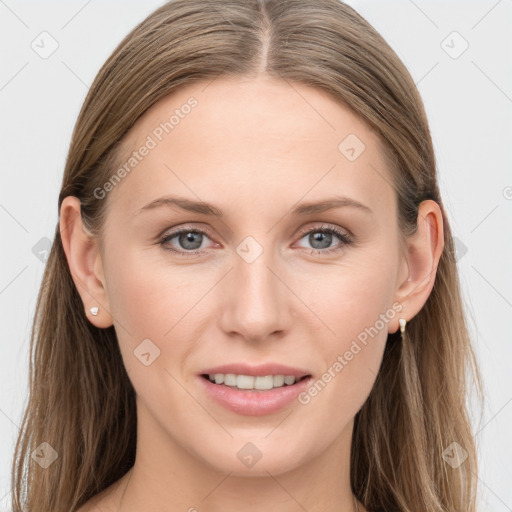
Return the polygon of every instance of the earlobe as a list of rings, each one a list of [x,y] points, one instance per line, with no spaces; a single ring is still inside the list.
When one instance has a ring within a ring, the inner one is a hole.
[[[443,215],[439,206],[434,200],[425,200],[419,205],[417,231],[406,240],[407,248],[406,260],[408,272],[405,280],[397,284],[395,299],[401,303],[403,307],[400,315],[410,321],[422,308],[426,302],[433,288],[438,266],[444,247]],[[396,331],[399,328],[397,322]]]
[[[112,320],[101,260],[101,256],[97,239],[87,230],[82,221],[80,210],[80,200],[72,195],[63,199],[60,211],[60,233],[63,246],[72,278],[81,297],[87,317],[96,327],[105,328],[112,325]]]

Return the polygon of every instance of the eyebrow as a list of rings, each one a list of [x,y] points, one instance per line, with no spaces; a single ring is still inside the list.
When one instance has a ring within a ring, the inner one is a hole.
[[[197,201],[175,196],[164,196],[156,199],[148,203],[135,213],[137,214],[164,206],[169,208],[173,208],[177,207],[190,212],[212,216],[223,217],[223,213],[221,209],[209,203],[201,201]],[[358,201],[346,196],[336,196],[334,197],[325,199],[320,201],[304,202],[299,204],[291,210],[290,215],[306,215],[320,213],[331,209],[345,207],[352,207],[373,215],[373,211],[369,207]]]

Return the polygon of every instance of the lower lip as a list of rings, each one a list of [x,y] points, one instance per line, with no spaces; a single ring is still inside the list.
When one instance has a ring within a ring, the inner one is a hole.
[[[242,390],[235,387],[230,387],[213,383],[209,379],[199,376],[207,393],[213,400],[227,409],[239,414],[249,416],[260,416],[273,413],[280,410],[297,398],[300,393],[306,390],[312,377],[306,378],[292,385],[287,385],[269,390]]]

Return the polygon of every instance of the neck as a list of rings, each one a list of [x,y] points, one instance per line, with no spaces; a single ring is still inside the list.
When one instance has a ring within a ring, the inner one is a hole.
[[[169,439],[169,434],[162,432],[157,424],[148,422],[138,424],[137,450],[135,466],[123,477],[123,485],[119,486],[118,510],[125,512],[139,512],[143,510],[150,510],[199,512],[206,509],[210,512],[221,512],[240,509],[242,503],[247,511],[262,512],[278,508],[280,512],[296,512],[299,508],[313,512],[358,512],[358,505],[352,493],[350,483],[350,445],[353,423],[349,424],[339,437],[316,456],[310,457],[302,464],[298,461],[291,464],[291,469],[281,472],[278,466],[265,465],[264,455],[251,469],[251,473],[237,474],[236,464],[231,471],[223,472],[210,466],[186,449]]]

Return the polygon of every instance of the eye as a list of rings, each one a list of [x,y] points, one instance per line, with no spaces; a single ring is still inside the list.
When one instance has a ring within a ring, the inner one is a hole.
[[[323,226],[314,226],[301,233],[301,239],[306,238],[308,243],[311,244],[311,254],[328,254],[342,250],[345,246],[349,245],[353,242],[351,237],[346,233],[335,227]],[[330,245],[337,239],[342,241],[333,247]]]
[[[204,244],[205,240],[213,236],[208,229],[188,228],[183,228],[166,234],[161,238],[159,243],[164,249],[174,253],[179,256],[187,257],[204,254],[205,245]],[[301,240],[307,237],[307,241],[311,244],[311,254],[328,254],[342,250],[344,247],[353,243],[351,236],[335,227],[322,225],[323,226],[315,226],[301,232],[299,236]],[[330,245],[338,239],[339,243],[334,246]]]
[[[166,249],[180,256],[193,256],[205,252],[197,249],[204,249],[203,242],[211,236],[209,231],[205,229],[189,228],[183,228],[167,234],[160,240],[160,245]],[[171,241],[175,240],[174,243]]]

